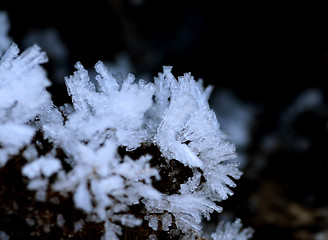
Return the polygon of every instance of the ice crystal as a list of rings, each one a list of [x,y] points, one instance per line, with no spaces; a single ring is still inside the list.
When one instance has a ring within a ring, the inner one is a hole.
[[[46,177],[49,177],[56,172],[61,168],[61,164],[58,159],[43,157],[40,158],[30,163],[26,164],[22,170],[23,175],[27,175],[26,176],[31,179],[34,178],[39,177],[42,175]]]
[[[223,161],[235,157],[234,146],[225,140],[220,130],[214,113],[209,107],[207,102],[209,90],[201,87],[190,74],[186,74],[177,80],[171,73],[171,68],[164,66],[164,72],[159,75],[154,84],[146,83],[142,80],[136,83],[133,75],[129,74],[120,87],[114,77],[102,63],[98,62],[95,67],[98,74],[95,79],[97,85],[90,79],[88,73],[79,62],[76,66],[77,70],[72,76],[65,78],[73,103],[73,112],[67,115],[65,125],[59,124],[46,124],[44,129],[49,138],[66,151],[73,159],[74,168],[67,174],[62,173],[54,188],[59,191],[73,192],[76,206],[89,213],[96,213],[101,220],[112,218],[121,211],[127,211],[131,205],[140,203],[141,198],[145,206],[147,214],[168,212],[175,217],[177,227],[183,232],[193,231],[200,235],[201,229],[200,224],[204,216],[209,218],[209,213],[222,210],[213,202],[225,200],[233,192],[228,188],[236,186],[230,178],[238,179],[242,173],[238,170],[238,164],[227,164]],[[133,160],[127,156],[123,157],[117,156],[116,148],[123,145],[128,151],[132,151],[144,144],[154,144],[159,148],[166,161],[173,160],[181,162],[188,168],[192,169],[194,177],[182,184],[179,192],[172,195],[163,194],[153,187],[152,183],[154,179],[160,179],[158,169],[151,167],[149,162],[152,157],[145,155]],[[148,217],[149,224],[155,231],[157,224],[154,217]],[[205,177],[206,181],[201,183],[201,177]],[[96,207],[92,208],[92,202],[96,202]],[[129,224],[133,226],[133,219]],[[123,226],[125,221],[120,221]]]
[[[45,53],[41,52],[39,47],[34,46],[26,50],[20,55],[17,45],[13,43],[0,60],[0,94],[1,98],[0,105],[0,144],[3,148],[0,148],[0,166],[5,164],[9,156],[15,154],[24,146],[30,142],[36,130],[28,123],[36,118],[41,111],[42,107],[46,105],[50,100],[50,96],[45,88],[51,84],[46,77],[45,72],[39,65],[47,61]]]
[[[232,223],[228,223],[222,222],[217,226],[216,232],[211,235],[213,240],[246,240],[252,237],[253,231],[253,230],[249,228],[241,229],[242,226],[240,218],[236,220],[236,221]]]
[[[36,192],[36,200],[47,201],[47,195],[50,190],[64,196],[71,196],[75,208],[82,211],[88,216],[88,220],[104,224],[104,239],[117,239],[122,233],[123,228],[134,228],[146,223],[150,230],[148,238],[156,239],[155,231],[169,232],[173,236],[181,236],[181,239],[191,239],[202,235],[201,223],[203,218],[210,219],[210,213],[223,211],[217,203],[228,198],[233,193],[230,188],[235,187],[234,179],[239,179],[241,175],[238,164],[225,162],[236,157],[234,145],[226,140],[225,136],[221,131],[215,115],[207,103],[212,87],[203,88],[201,81],[197,81],[188,73],[175,79],[170,67],[165,67],[152,84],[142,80],[137,81],[131,73],[122,81],[101,62],[96,63],[95,68],[97,75],[92,80],[80,61],[76,65],[74,74],[65,78],[68,92],[72,99],[72,105],[67,104],[58,108],[52,102],[49,94],[46,90],[50,83],[40,65],[48,60],[38,46],[33,46],[19,55],[19,48],[13,43],[2,57],[0,63],[0,166],[6,164],[12,156],[21,153],[26,161],[21,170],[23,175],[28,179],[28,190]],[[249,237],[248,232],[238,233],[241,224],[237,221],[231,225],[226,225],[226,231],[235,233],[239,236]],[[82,229],[85,223],[81,220],[74,223],[74,229]],[[220,225],[213,238],[226,234]],[[55,220],[63,225],[66,220],[60,213]],[[43,225],[47,232],[51,231],[51,225]]]

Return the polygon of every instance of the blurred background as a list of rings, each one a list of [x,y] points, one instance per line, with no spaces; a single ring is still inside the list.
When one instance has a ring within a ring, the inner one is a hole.
[[[236,144],[244,175],[237,185],[234,196],[222,203],[225,215],[213,216],[213,220],[240,217],[245,225],[253,227],[255,231],[254,239],[328,239],[328,200],[327,193],[328,171],[328,138],[327,129],[328,111],[326,82],[328,78],[328,15],[326,7],[298,3],[281,5],[207,1],[179,0],[155,0],[31,1],[10,0],[0,2],[0,10],[7,11],[11,24],[10,35],[22,50],[37,42],[48,54],[50,62],[44,65],[53,84],[49,89],[57,106],[69,101],[64,84],[64,77],[73,73],[75,62],[80,61],[90,71],[98,60],[106,61],[111,71],[124,73],[133,72],[136,76],[150,80],[162,70],[162,65],[171,65],[176,76],[190,71],[196,79],[203,78],[205,85],[215,85],[211,100],[211,105],[229,139]]]

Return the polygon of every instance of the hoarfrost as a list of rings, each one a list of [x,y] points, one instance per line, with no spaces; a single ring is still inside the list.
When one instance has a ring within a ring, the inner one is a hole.
[[[234,223],[229,223],[221,222],[218,226],[215,233],[214,232],[211,236],[213,240],[246,240],[251,238],[253,234],[253,230],[249,228],[243,229],[241,229],[242,225],[241,221],[242,220],[238,219],[233,222]]]
[[[172,222],[172,216],[170,214],[166,213],[165,214],[161,216],[162,222],[162,227],[164,231],[169,231],[169,227],[171,226]]]
[[[214,112],[209,107],[208,100],[212,87],[203,88],[202,81],[197,81],[188,73],[176,79],[171,71],[173,67],[164,67],[162,72],[154,79],[154,83],[147,83],[143,80],[136,81],[134,75],[130,74],[122,81],[99,61],[95,66],[97,76],[92,80],[87,71],[79,61],[75,66],[77,70],[72,75],[65,78],[68,92],[72,99],[72,105],[66,105],[58,108],[53,105],[49,93],[45,90],[50,84],[43,69],[39,65],[47,61],[47,57],[38,46],[33,46],[19,55],[19,50],[16,44],[12,44],[0,60],[0,166],[4,165],[17,152],[24,148],[23,155],[27,161],[21,173],[29,179],[28,189],[36,191],[36,200],[45,201],[47,188],[66,196],[71,193],[76,208],[83,210],[90,218],[97,222],[104,222],[105,232],[103,239],[117,239],[122,233],[122,226],[131,228],[141,225],[144,220],[148,222],[149,227],[156,231],[161,226],[162,231],[181,232],[185,239],[202,235],[201,223],[204,218],[209,219],[212,212],[221,212],[222,208],[216,204],[233,194],[231,189],[235,184],[232,179],[239,179],[241,175],[238,164],[225,162],[236,157],[234,145],[226,140],[225,136],[221,131]],[[171,194],[166,193],[154,184],[164,180],[161,168],[164,162],[155,163],[161,159],[168,165],[175,161],[180,163],[191,175],[180,183],[176,191]],[[31,141],[38,131],[55,148],[60,149],[65,153],[66,159],[58,159],[54,150],[41,157]],[[152,146],[160,150],[160,157],[145,152],[136,157],[129,156],[134,152]],[[143,220],[130,212],[131,206],[142,205]],[[229,232],[239,228],[239,221],[227,226]],[[220,227],[213,236],[215,240],[223,234]],[[69,170],[64,171],[62,161],[69,165]],[[76,222],[76,230],[83,227],[82,222]],[[61,224],[64,220],[60,218],[56,220]],[[118,149],[124,149],[125,155]]]
[[[44,89],[51,84],[46,77],[45,71],[39,65],[47,61],[47,58],[44,52],[41,52],[40,48],[36,46],[29,48],[19,55],[19,50],[16,44],[13,43],[1,58],[0,63],[0,94],[1,98],[0,105],[0,147],[0,166],[3,166],[7,161],[9,157],[15,154],[22,148],[30,142],[36,130],[31,126],[27,124],[37,116],[43,106],[50,101],[50,94]]]
[[[39,112],[42,106],[50,100],[50,94],[44,89],[50,85],[50,81],[46,77],[46,73],[39,65],[46,62],[47,58],[44,52],[41,52],[40,48],[36,45],[24,51],[22,54],[18,55],[19,51],[17,45],[13,43],[0,60],[0,94],[2,98],[0,104],[0,118],[1,122],[8,121],[16,123],[24,123],[34,118]]]
[[[25,165],[22,170],[23,175],[24,175],[31,179],[32,178],[40,177],[42,175],[41,174],[46,177],[49,177],[56,172],[61,168],[61,164],[59,160],[54,158],[48,157],[42,157],[32,162]]]
[[[11,123],[8,122],[1,125],[0,126],[0,144],[3,148],[0,148],[0,166],[4,165],[7,161],[7,160],[10,155],[14,155],[17,151],[30,142],[34,134],[34,129],[28,126],[19,124]]]
[[[155,215],[149,215],[151,216],[146,216],[145,219],[146,220],[148,221],[149,228],[150,226],[153,230],[157,231],[158,229],[158,217]]]
[[[84,210],[85,212],[90,213],[92,210],[91,196],[89,192],[87,186],[87,184],[84,180],[82,183],[81,181],[75,191],[73,199],[77,208],[80,208]]]

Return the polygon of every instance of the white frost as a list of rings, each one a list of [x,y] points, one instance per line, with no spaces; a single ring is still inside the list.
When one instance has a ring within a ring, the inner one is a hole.
[[[21,150],[27,162],[22,169],[22,174],[29,179],[28,188],[35,191],[37,200],[45,201],[48,187],[64,195],[71,193],[76,208],[83,210],[92,220],[105,223],[104,239],[117,239],[122,231],[122,226],[129,227],[139,226],[145,220],[154,231],[158,230],[160,225],[167,232],[173,226],[183,233],[185,239],[202,235],[201,223],[204,218],[209,219],[212,212],[221,212],[222,208],[216,204],[234,194],[230,188],[236,187],[233,179],[239,179],[242,173],[238,168],[238,163],[225,162],[236,157],[234,145],[226,140],[214,113],[209,107],[208,100],[212,87],[203,88],[202,81],[197,81],[188,73],[176,79],[171,71],[173,67],[164,67],[162,72],[154,79],[154,83],[148,83],[143,80],[136,81],[134,75],[128,74],[124,80],[111,73],[101,61],[94,66],[97,73],[94,80],[79,61],[75,66],[77,70],[72,75],[65,78],[68,92],[72,99],[72,105],[66,105],[59,108],[54,106],[46,89],[51,84],[40,64],[47,62],[47,57],[38,46],[33,46],[20,54],[16,44],[12,44],[0,60],[0,167]],[[154,181],[161,181],[160,169],[161,163],[154,168],[151,154],[144,153],[136,159],[120,155],[119,148],[127,152],[149,146],[157,147],[168,165],[170,160],[180,162],[193,173],[174,195],[163,193],[153,186]],[[236,232],[240,240],[250,235],[248,231],[239,231],[241,223],[237,221],[231,225],[225,225],[226,233],[221,224],[212,238],[216,240],[221,236],[232,236],[229,232]],[[36,146],[42,143],[32,141],[38,130],[54,148],[44,156],[40,156]],[[144,219],[139,219],[128,211],[136,204],[144,204]],[[7,32],[8,25],[0,13],[0,41]],[[56,159],[56,148],[62,149],[68,158]],[[68,171],[63,171],[62,160],[72,168]],[[76,222],[76,229],[83,228],[82,222]],[[64,220],[57,219],[61,225]]]
[[[24,175],[31,179],[34,178],[39,177],[42,175],[46,177],[49,177],[61,169],[61,164],[59,160],[54,158],[48,157],[42,157],[32,162],[25,165],[22,170],[23,175]]]
[[[19,49],[14,42],[0,59],[0,115],[0,166],[5,165],[9,157],[18,153],[18,151],[28,144],[31,140],[35,132],[35,128],[28,124],[30,121],[35,119],[37,115],[45,104],[50,104],[50,96],[45,88],[51,84],[46,77],[44,70],[39,65],[47,61],[45,53],[41,52],[40,48],[36,46],[31,47],[19,55]]]
[[[253,234],[253,230],[250,228],[241,229],[242,227],[241,221],[242,220],[238,219],[234,221],[236,222],[230,223],[220,222],[216,230],[216,232],[211,235],[212,239],[213,240],[246,240],[251,238]]]

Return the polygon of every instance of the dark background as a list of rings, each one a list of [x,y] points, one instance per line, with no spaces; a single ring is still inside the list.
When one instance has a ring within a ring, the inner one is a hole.
[[[248,179],[246,166],[245,174],[226,208],[234,210],[246,225],[253,226],[256,233],[253,239],[314,239],[315,235],[328,230],[327,189],[327,145],[328,141],[327,128],[328,115],[326,82],[328,77],[328,12],[326,6],[303,4],[276,4],[224,3],[214,1],[166,0],[144,0],[142,4],[136,5],[127,0],[79,1],[19,1],[11,0],[0,2],[0,10],[7,10],[11,23],[10,35],[19,46],[25,35],[32,29],[44,29],[50,27],[57,29],[69,52],[68,74],[72,74],[74,64],[79,60],[87,68],[91,68],[98,60],[113,61],[119,53],[124,52],[129,55],[135,68],[135,74],[149,73],[154,77],[161,71],[163,65],[172,65],[175,76],[190,72],[197,78],[203,78],[205,83],[214,85],[216,89],[228,88],[243,102],[260,106],[261,110],[251,130],[252,142],[246,151],[250,167],[260,155],[266,166]],[[299,116],[289,128],[282,131],[279,126],[278,120],[281,114],[302,91],[314,87],[320,89],[324,95],[324,106],[318,109],[311,109]],[[266,152],[259,146],[267,134],[275,134],[282,144],[272,152]],[[303,152],[296,151],[292,148],[293,136],[302,136],[311,140],[310,148]],[[68,100],[64,86],[56,83],[51,89],[55,102],[60,105]],[[307,223],[298,220],[305,216],[311,216]],[[52,77],[51,59],[46,67]],[[318,216],[318,208],[327,210],[322,212]],[[254,198],[263,203],[256,204]]]
[[[125,0],[81,1],[12,1],[2,1],[0,8],[8,11],[12,27],[10,34],[18,44],[30,29],[38,29],[53,27],[59,31],[62,39],[69,49],[72,67],[76,61],[80,61],[87,67],[91,67],[99,60],[113,60],[117,53],[124,51],[130,55],[137,71],[157,74],[163,65],[173,65],[177,75],[190,71],[196,78],[203,77],[206,83],[233,88],[239,95],[248,100],[271,102],[279,105],[292,97],[301,90],[310,86],[322,87],[327,77],[327,63],[328,17],[323,6],[292,4],[288,5],[220,3],[208,1],[172,1],[154,1],[146,0],[141,4],[136,6]]]

